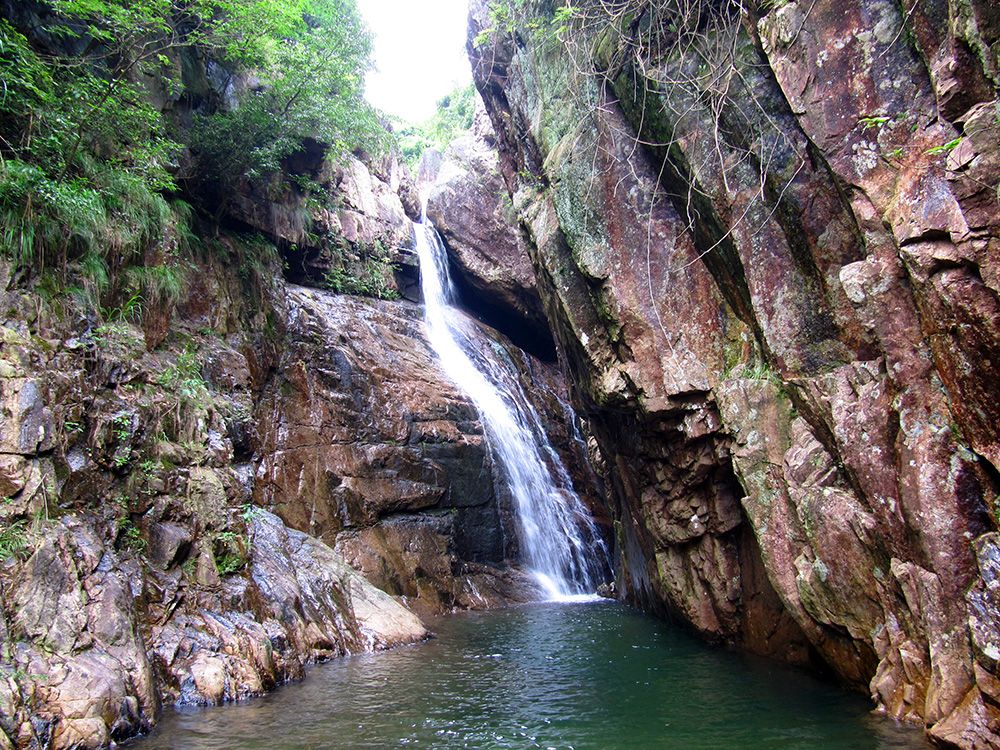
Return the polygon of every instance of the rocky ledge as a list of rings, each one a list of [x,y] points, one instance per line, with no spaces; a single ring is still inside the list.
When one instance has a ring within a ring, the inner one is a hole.
[[[183,527],[161,522],[150,531],[156,541],[149,571],[131,555],[120,555],[102,540],[97,519],[73,513],[58,519],[9,585],[10,623],[0,620],[0,634],[5,642],[4,677],[0,682],[0,714],[7,747],[97,748],[147,730],[156,722],[163,702],[214,704],[258,695],[285,681],[302,677],[305,664],[343,654],[386,648],[423,639],[428,633],[417,617],[366,580],[323,543],[284,526],[275,515],[256,509],[247,523],[248,560],[242,573],[218,580],[215,586],[193,585],[171,563],[191,547],[191,537]],[[214,565],[202,574],[215,574]]]

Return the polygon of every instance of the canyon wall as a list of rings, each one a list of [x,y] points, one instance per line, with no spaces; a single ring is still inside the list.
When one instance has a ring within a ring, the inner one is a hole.
[[[490,3],[475,0],[470,14],[469,47],[476,82],[494,127],[490,137],[506,189],[493,196],[492,214],[508,199],[535,277],[521,286],[537,288],[611,502],[621,596],[723,642],[804,665],[825,666],[847,685],[870,693],[877,708],[890,717],[922,723],[937,743],[964,748],[996,747],[1000,722],[997,499],[1000,360],[1000,110],[997,103],[998,20],[992,4],[921,1],[905,7],[886,0],[761,4],[580,3],[567,10],[546,2]],[[434,218],[447,230],[459,224],[444,205]],[[454,236],[455,264],[477,274]]]
[[[351,154],[327,159],[322,144],[307,142],[265,180],[240,180],[226,196],[200,195],[201,211],[176,201],[134,268],[122,270],[113,289],[95,292],[70,259],[62,274],[27,273],[5,258],[0,267],[0,748],[100,748],[148,731],[171,704],[213,704],[252,697],[303,675],[310,662],[417,641],[429,635],[418,616],[518,602],[537,596],[534,584],[509,562],[516,553],[510,509],[474,405],[440,369],[424,333],[410,220],[421,211],[409,175],[394,155]],[[181,125],[238,93],[239,84],[194,53],[177,63],[187,77],[178,94],[150,91],[151,98]],[[484,325],[481,344],[505,353],[524,381],[537,380],[538,411],[563,435],[571,429],[559,369],[526,354]],[[5,8],[6,17],[37,33],[41,23],[29,4]],[[175,290],[156,284],[148,269],[169,269],[180,278]],[[193,181],[190,153],[180,154],[178,181]]]

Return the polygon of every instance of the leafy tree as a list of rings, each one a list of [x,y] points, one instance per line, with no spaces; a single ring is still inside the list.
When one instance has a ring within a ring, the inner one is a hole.
[[[224,184],[243,177],[255,178],[278,169],[283,158],[298,149],[305,138],[314,138],[335,154],[357,149],[382,150],[388,137],[375,112],[363,99],[363,75],[367,68],[372,44],[351,0],[311,0],[304,4],[300,25],[262,54],[256,62],[263,85],[246,94],[237,108],[197,119],[191,141],[200,158],[204,177]]]
[[[186,139],[194,148],[209,179],[224,182],[277,169],[282,157],[294,150],[305,136],[312,136],[337,152],[352,148],[378,146],[380,134],[376,113],[360,98],[371,45],[352,0],[41,0],[33,4],[45,27],[21,30],[0,18],[0,250],[29,272],[58,262],[65,277],[67,259],[90,256],[85,268],[118,271],[145,248],[170,215],[162,194],[176,190],[172,167]],[[192,133],[170,133],[165,117],[152,103],[156,89],[175,94],[183,90],[179,53],[192,48],[232,70],[256,71],[260,84],[237,109],[200,119]],[[105,254],[104,262],[93,263],[94,252]]]
[[[464,86],[458,86],[449,94],[438,100],[436,113],[425,122],[418,125],[410,125],[400,129],[399,142],[405,160],[412,166],[418,162],[423,151],[429,148],[444,149],[453,141],[471,128],[474,120],[477,95],[474,86],[471,82]]]

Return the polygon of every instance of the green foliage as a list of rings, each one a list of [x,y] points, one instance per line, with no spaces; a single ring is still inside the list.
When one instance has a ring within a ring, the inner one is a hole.
[[[78,158],[85,153],[113,154],[111,160],[116,166],[140,177],[155,190],[172,184],[165,167],[177,146],[166,137],[161,116],[145,99],[131,78],[141,61],[130,59],[127,49],[128,40],[136,40],[135,30],[122,26],[115,29],[122,35],[121,44],[111,45],[107,38],[111,27],[103,28],[79,7],[86,3],[53,1],[52,5],[61,21],[45,30],[54,37],[87,37],[96,41],[86,58],[64,58],[37,52],[26,37],[7,22],[0,20],[0,74],[6,95],[0,101],[0,134],[6,155],[43,166],[49,176],[61,182],[79,168]],[[111,7],[112,3],[89,3]]]
[[[181,401],[196,401],[201,399],[206,395],[207,385],[201,374],[201,364],[198,358],[197,349],[188,343],[177,357],[175,363],[160,373],[157,379],[157,384],[177,393]]]
[[[398,294],[385,280],[384,276],[378,271],[370,270],[361,276],[356,276],[341,268],[332,268],[325,274],[323,282],[325,287],[335,292],[386,299],[398,299]]]
[[[244,523],[248,525],[262,516],[264,512],[261,508],[250,503],[245,503],[240,506],[240,516]]]
[[[250,234],[241,236],[237,242],[223,250],[227,256],[234,260],[239,277],[243,285],[243,298],[252,308],[262,311],[267,310],[267,301],[274,288],[274,280],[280,271],[282,263],[277,247],[261,234]],[[265,324],[265,329],[269,329],[271,325],[270,318]],[[236,258],[230,255],[232,251]]]
[[[147,541],[143,536],[141,530],[131,519],[126,516],[118,519],[117,523],[118,537],[119,543],[122,547],[130,550],[135,553],[140,554],[145,552],[147,545]]]
[[[868,117],[863,117],[859,119],[859,122],[862,126],[863,130],[867,130],[871,128],[879,128],[891,122],[891,118],[884,116],[872,116]]]
[[[490,42],[498,33],[513,34],[517,28],[520,17],[525,5],[525,0],[491,0],[488,7],[489,20],[491,25],[479,32],[473,40],[473,46],[479,48]]]
[[[338,153],[359,147],[374,151],[386,138],[375,111],[362,99],[362,80],[369,63],[370,39],[351,0],[39,0],[47,26],[27,36],[5,19],[0,19],[0,250],[28,278],[56,265],[65,286],[69,270],[83,275],[82,295],[93,301],[105,293],[117,294],[119,274],[135,265],[181,211],[171,211],[163,194],[177,188],[172,175],[182,146],[174,138],[188,138],[208,182],[226,183],[244,176],[257,177],[273,170],[309,136]],[[183,88],[181,56],[193,50],[203,59],[213,59],[232,71],[253,70],[260,83],[237,109],[200,119],[190,133],[168,133],[167,119],[152,103]],[[174,300],[184,282],[181,267],[170,259],[145,271],[132,270],[131,284],[153,302]],[[182,235],[187,221],[174,221]]]
[[[229,530],[216,533],[213,548],[213,557],[219,575],[224,576],[237,572],[245,567],[249,559],[249,541],[245,535]]]
[[[119,547],[130,550],[138,554],[144,553],[148,542],[143,536],[140,528],[134,523],[131,516],[136,504],[132,496],[122,492],[112,500],[116,515],[115,526],[117,536],[116,543]]]
[[[78,269],[98,293],[108,287],[112,272],[138,258],[148,245],[158,237],[171,212],[166,201],[143,182],[141,177],[97,160],[81,157],[79,175],[54,178],[40,167],[18,159],[10,159],[0,164],[0,254],[14,261],[19,268],[40,273],[50,266],[65,270],[69,258],[79,258]]]
[[[398,299],[398,292],[391,286],[392,266],[390,258],[380,243],[376,242],[372,254],[365,259],[362,271],[357,276],[341,266],[332,268],[325,274],[323,283],[326,288],[339,293],[352,294],[383,299]]]
[[[124,469],[135,457],[135,452],[131,445],[132,435],[132,416],[126,412],[114,417],[111,422],[112,436],[114,440],[115,450],[111,457],[112,465],[117,469]]]
[[[138,321],[141,317],[143,309],[143,299],[141,293],[134,291],[120,306],[105,308],[101,308],[101,314],[104,320],[110,324],[114,324]],[[108,328],[106,326],[102,326],[99,330]]]
[[[134,327],[123,319],[119,318],[110,321],[92,330],[88,337],[102,354],[112,359],[122,360],[137,356],[145,349],[144,340]],[[115,316],[121,308],[116,308],[112,312]]]
[[[500,34],[512,36],[521,28],[544,40],[559,39],[568,31],[570,23],[581,16],[581,7],[572,5],[568,0],[552,8],[550,17],[528,15],[525,0],[492,0],[488,7],[488,13],[490,26],[480,31],[473,39],[473,47],[478,49],[490,43]]]
[[[131,427],[131,416],[126,413],[115,416],[112,420],[113,434],[117,443],[121,443],[130,440],[132,432]]]
[[[767,362],[760,360],[752,365],[748,363],[743,364],[736,375],[742,379],[766,381],[780,387],[782,382],[778,374],[771,368]]]
[[[185,275],[183,267],[173,259],[168,262],[154,265],[130,267],[126,272],[126,278],[130,286],[141,289],[143,298],[150,300],[153,304],[174,303],[179,299],[183,290]]]
[[[27,531],[27,523],[24,519],[15,521],[0,528],[0,561],[5,560],[11,557],[20,555],[28,546]]]
[[[555,9],[551,23],[551,35],[560,36],[568,30],[570,22],[580,14],[580,9],[568,3],[564,5],[560,6]]]
[[[454,140],[468,131],[472,126],[475,113],[477,93],[474,86],[471,82],[464,86],[458,86],[449,94],[439,100],[435,114],[424,123],[406,126],[399,131],[398,140],[404,160],[413,168],[417,165],[423,152],[429,148],[443,150]]]
[[[928,149],[926,153],[930,155],[937,155],[946,154],[958,146],[964,138],[960,136],[944,144]]]
[[[313,137],[335,155],[358,149],[380,151],[386,144],[386,135],[376,112],[363,100],[363,75],[369,64],[371,42],[352,0],[305,0],[298,3],[302,13],[297,23],[290,24],[281,38],[260,47],[254,64],[263,84],[247,95],[237,108],[197,119],[191,138],[206,179],[227,184],[244,177],[255,179],[279,169],[282,159],[299,149],[304,139]]]
[[[105,208],[99,192],[82,180],[63,181],[52,179],[40,167],[15,159],[9,159],[0,166],[0,253],[13,260],[20,266],[38,265],[40,271],[45,265],[47,248],[65,255],[79,247],[92,247],[96,244],[106,220]]]

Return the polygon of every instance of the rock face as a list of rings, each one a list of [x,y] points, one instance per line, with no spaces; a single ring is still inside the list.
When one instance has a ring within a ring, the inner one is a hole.
[[[774,4],[758,16],[724,8],[710,18],[660,17],[638,2],[611,18],[605,4],[585,4],[568,23],[531,1],[518,12],[514,34],[493,31],[486,2],[472,3],[470,43],[475,79],[496,131],[500,167],[529,242],[539,290],[565,367],[572,377],[574,402],[591,429],[616,519],[620,591],[628,599],[683,620],[711,638],[803,663],[823,663],[889,716],[923,723],[937,742],[966,749],[1000,744],[1000,684],[986,633],[998,626],[990,591],[998,483],[996,369],[1000,356],[1000,209],[995,196],[998,172],[997,25],[989,3],[920,2],[905,15],[890,1],[860,1]]]
[[[321,540],[287,527],[277,516],[251,504],[261,430],[255,426],[257,406],[269,380],[270,360],[282,346],[279,332],[253,331],[254,325],[284,314],[277,278],[244,298],[237,266],[210,261],[200,267],[164,344],[149,352],[141,327],[122,321],[81,332],[72,315],[57,319],[31,295],[4,291],[3,353],[0,357],[0,444],[4,453],[0,535],[3,547],[0,670],[0,734],[6,747],[102,747],[151,728],[166,703],[219,703],[257,695],[289,679],[301,677],[308,662],[420,640],[427,634],[419,619],[393,597],[376,588]]]
[[[494,133],[485,112],[479,108],[472,130],[449,145],[436,172],[427,200],[427,217],[435,226],[449,248],[453,267],[453,279],[459,287],[465,306],[478,313],[510,334],[514,339],[538,350],[551,350],[550,338],[526,241],[518,227],[516,214],[500,173]]]
[[[471,606],[469,591],[496,599],[500,594],[483,563],[500,564],[505,558],[502,504],[496,493],[495,470],[475,408],[440,369],[425,336],[421,307],[407,303],[379,302],[291,286],[288,297],[288,346],[281,357],[278,374],[261,402],[261,460],[255,486],[256,502],[275,509],[288,524],[328,541],[377,584],[426,613],[439,613],[455,606]]]
[[[12,589],[7,662],[18,667],[0,686],[5,735],[20,744],[38,743],[56,748],[104,746],[150,728],[159,714],[161,698],[211,704],[256,695],[285,680],[302,675],[304,664],[316,659],[407,643],[427,636],[425,628],[411,612],[374,587],[323,544],[299,532],[290,531],[274,516],[258,510],[249,525],[250,556],[245,576],[227,578],[217,592],[197,592],[176,577],[144,576],[141,564],[106,547],[95,530],[96,519],[73,514],[57,522],[30,557]],[[171,587],[167,610],[151,621],[136,605],[162,585]],[[42,676],[26,692],[21,674]],[[197,594],[198,604],[185,599]],[[148,626],[148,650],[143,636]]]
[[[320,144],[306,144],[302,151],[291,157],[286,172],[278,173],[263,181],[244,183],[232,198],[228,211],[232,218],[264,233],[278,245],[288,266],[287,274],[290,279],[316,286],[336,286],[352,280],[375,289],[378,284],[386,290],[402,291],[407,282],[394,277],[391,263],[406,266],[413,241],[409,219],[400,194],[411,204],[413,199],[409,175],[394,156],[366,163],[356,156],[348,155],[337,161],[326,159]],[[304,191],[289,175],[300,181],[309,180],[312,192]],[[336,201],[321,200],[328,195],[338,196]]]

